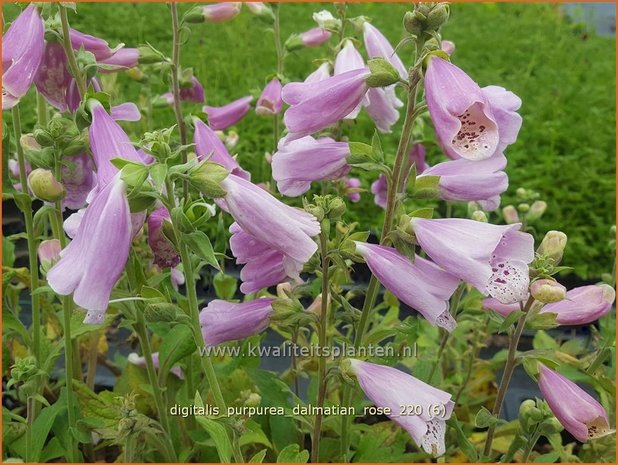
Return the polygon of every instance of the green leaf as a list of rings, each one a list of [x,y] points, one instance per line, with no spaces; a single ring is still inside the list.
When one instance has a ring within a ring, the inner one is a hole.
[[[458,444],[464,454],[465,454],[469,461],[473,463],[478,461],[478,455],[476,450],[473,444],[468,438],[462,429],[461,424],[456,417],[453,417],[450,422],[450,424],[455,430]]]
[[[299,444],[290,444],[281,451],[277,459],[277,463],[307,463],[309,456],[309,452],[306,450],[300,450]]]
[[[13,267],[15,260],[15,244],[4,236],[2,238],[2,267]]]
[[[477,413],[475,417],[475,426],[481,428],[489,427],[497,422],[497,418],[485,407],[481,407],[481,408]]]
[[[375,130],[372,139],[372,148],[374,157],[379,161],[382,162],[384,161],[384,155],[379,135],[377,130]]]
[[[560,457],[560,453],[555,451],[549,453],[540,455],[535,458],[533,462],[536,463],[555,463]]]
[[[232,452],[232,445],[225,427],[222,424],[204,416],[196,416],[196,421],[208,432],[214,443],[218,453],[221,463],[230,463]]]
[[[267,449],[264,449],[254,455],[249,461],[248,463],[263,463],[264,458],[265,458],[267,451]]]
[[[220,271],[220,266],[215,256],[213,248],[209,238],[203,231],[195,231],[191,233],[182,235],[182,239],[197,256],[208,264]]]
[[[517,310],[508,314],[508,315],[500,325],[498,329],[498,333],[502,333],[508,330],[524,313],[524,312]]]
[[[178,362],[196,351],[196,347],[191,329],[183,323],[175,326],[163,337],[163,341],[159,349],[159,354],[161,371],[167,375],[170,369]]]

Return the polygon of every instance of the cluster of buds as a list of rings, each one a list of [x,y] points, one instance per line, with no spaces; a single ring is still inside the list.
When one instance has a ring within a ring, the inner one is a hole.
[[[413,11],[407,12],[404,16],[404,26],[405,30],[416,37],[420,37],[424,34],[431,34],[438,31],[441,26],[447,22],[450,14],[450,9],[448,3],[444,2],[426,2],[422,3],[417,3]]]
[[[528,224],[538,220],[543,216],[547,208],[547,204],[544,200],[539,200],[540,194],[534,191],[523,188],[517,188],[516,193],[518,203],[516,206],[511,204],[504,207],[502,211],[504,219],[507,224],[512,224],[524,221]]]

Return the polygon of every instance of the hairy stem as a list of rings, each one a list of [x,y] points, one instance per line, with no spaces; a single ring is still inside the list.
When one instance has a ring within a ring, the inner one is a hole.
[[[322,295],[319,325],[319,343],[321,350],[327,346],[327,325],[329,293],[329,269],[328,246],[328,239],[323,231],[320,235],[320,249],[322,260],[321,266],[322,270]],[[327,385],[326,374],[326,359],[323,355],[318,357],[318,390],[317,405],[319,409],[324,406]],[[312,439],[311,462],[315,463],[319,462],[320,441],[322,420],[322,414],[318,413],[315,419]]]
[[[75,79],[80,97],[81,100],[85,96],[87,89],[85,79],[80,72],[70,40],[70,28],[68,18],[67,8],[60,3],[59,4],[59,8],[63,37],[63,46],[68,62],[69,70],[71,74]]]
[[[182,114],[180,94],[179,71],[180,73],[180,29],[177,6],[177,2],[171,2],[172,30],[173,34],[172,55],[171,77],[172,81],[173,106],[180,137],[180,142],[183,147],[187,144],[186,126]],[[188,181],[183,179],[183,197],[186,201],[188,197]],[[181,154],[182,164],[187,163],[187,155],[184,149]]]
[[[500,414],[505,396],[513,374],[516,364],[516,355],[518,344],[524,329],[527,316],[531,306],[534,300],[531,296],[521,310],[525,313],[519,319],[516,327],[510,339],[507,359],[492,412],[497,419]],[[496,422],[489,427],[483,453],[484,456],[489,456],[495,434],[496,426]]]

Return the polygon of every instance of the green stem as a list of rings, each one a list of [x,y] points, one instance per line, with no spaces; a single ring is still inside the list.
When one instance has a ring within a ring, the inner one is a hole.
[[[527,463],[530,455],[534,447],[538,441],[541,435],[540,427],[536,426],[535,430],[527,444],[526,448],[524,451],[521,462],[523,463]]]
[[[519,319],[516,327],[510,339],[507,359],[492,412],[492,415],[498,418],[500,414],[505,396],[513,374],[516,364],[516,355],[518,344],[524,329],[527,316],[534,300],[531,296],[521,310],[525,313]],[[488,430],[483,453],[483,456],[488,457],[490,453],[496,429],[496,423],[493,423]]]
[[[474,347],[468,361],[466,376],[463,382],[454,398],[454,404],[457,405],[461,396],[465,390],[471,378],[473,370],[474,361],[478,359],[479,354],[481,346],[479,342],[481,340],[486,336],[486,331],[490,316],[486,315],[482,326],[483,330],[479,332],[479,337],[474,340]]]
[[[172,81],[173,106],[180,137],[180,142],[182,146],[186,146],[187,140],[186,126],[182,114],[180,94],[179,71],[180,73],[180,27],[176,2],[171,2],[172,30],[173,33],[171,77]],[[188,181],[183,179],[183,199],[188,200]],[[182,150],[181,157],[183,164],[187,162],[187,155],[185,150]]]
[[[30,283],[31,301],[33,325],[33,352],[39,366],[41,366],[41,342],[40,344],[41,331],[40,298],[35,292],[39,287],[39,269],[37,252],[38,242],[34,231],[32,206],[31,202],[19,202],[22,204],[27,238],[30,274]],[[19,175],[21,187],[24,194],[28,195],[26,168],[24,155],[20,140],[22,136],[20,110],[17,104],[12,110],[12,115],[15,143],[19,167]]]
[[[320,235],[320,251],[322,259],[322,296],[320,317],[318,329],[319,329],[319,340],[320,352],[327,346],[327,330],[329,291],[329,269],[328,246],[328,239],[323,231]],[[327,384],[326,375],[326,358],[323,356],[318,356],[318,393],[317,402],[318,412],[323,407],[325,400]],[[322,414],[318,413],[315,419],[312,439],[311,462],[315,463],[319,462],[320,441],[322,420]]]
[[[71,329],[72,304],[71,295],[62,297],[64,324],[64,334],[65,366],[65,374],[67,394],[67,406],[69,430],[75,430],[76,426],[76,418],[73,385],[74,376],[73,363],[73,347],[70,327]],[[69,462],[77,462],[79,453],[73,435],[72,431],[67,435],[69,443],[68,458]]]
[[[31,456],[33,448],[32,443],[32,434],[33,424],[35,416],[35,398],[29,395],[26,402],[27,406],[27,418],[26,441],[26,455],[25,459],[26,463],[32,463],[32,456]]]
[[[70,30],[68,18],[67,8],[60,3],[59,4],[59,9],[63,35],[63,47],[68,60],[69,71],[76,81],[80,98],[81,100],[85,96],[87,91],[85,79],[80,72],[70,40]]]
[[[413,125],[416,118],[416,111],[417,90],[421,79],[418,68],[414,68],[410,78],[406,113],[393,168],[391,181],[388,186],[386,210],[380,243],[383,244],[391,231],[398,201],[397,195],[403,187],[404,171]],[[365,298],[361,315],[356,331],[354,341],[354,347],[356,351],[361,345],[366,332],[371,311],[374,307],[378,295],[379,283],[376,277],[372,273]],[[340,449],[342,458],[345,462],[349,449],[349,432],[351,417],[345,416],[342,420]],[[342,403],[343,407],[349,407],[352,399],[351,387],[347,385],[343,387]]]
[[[48,113],[46,101],[41,93],[37,92],[36,94],[37,102],[37,116],[38,124],[42,127],[47,126],[48,122]]]

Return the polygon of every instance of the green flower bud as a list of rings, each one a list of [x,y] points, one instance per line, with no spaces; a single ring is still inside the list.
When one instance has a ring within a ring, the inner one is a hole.
[[[329,210],[328,215],[330,219],[337,219],[341,217],[345,213],[346,209],[346,205],[344,201],[339,197],[335,197],[330,201],[328,206]]]
[[[417,10],[406,12],[403,19],[404,29],[409,33],[418,37],[423,33],[427,19],[424,15]]]
[[[554,280],[552,279],[541,279],[533,282],[530,287],[530,294],[538,301],[544,303],[551,303],[558,302],[564,299],[566,295],[566,288]]]
[[[520,203],[517,208],[519,212],[523,213],[527,213],[530,209],[530,205],[527,203]]]
[[[146,46],[138,47],[139,55],[138,60],[139,64],[154,64],[161,63],[164,57],[159,53],[150,47]]]
[[[436,31],[444,24],[448,21],[450,13],[450,8],[448,4],[444,2],[440,2],[431,9],[427,16],[426,26],[428,30]]]
[[[293,34],[285,41],[284,46],[287,51],[290,52],[302,49],[306,46],[305,45],[300,35],[296,34]]]
[[[23,150],[27,151],[28,150],[40,150],[41,146],[37,141],[33,134],[23,134],[20,139],[20,144],[23,149]]]
[[[512,205],[506,205],[502,210],[503,215],[504,219],[507,224],[512,224],[520,222],[520,220],[518,212],[516,208]]]
[[[554,265],[560,264],[567,242],[567,235],[560,231],[553,231],[548,231],[537,250],[537,254],[543,255],[552,260]]]
[[[368,66],[370,70],[371,74],[366,80],[367,85],[371,87],[386,87],[399,82],[400,78],[398,71],[393,66],[391,63],[383,58],[373,58],[368,61]]]
[[[188,23],[194,24],[198,24],[206,22],[206,18],[203,12],[203,7],[198,6],[190,10],[184,15],[183,20]]]
[[[66,193],[62,184],[57,181],[52,171],[39,168],[33,170],[28,177],[28,186],[35,196],[39,199],[50,202],[54,202],[63,199]]]
[[[34,129],[33,136],[39,147],[49,147],[54,145],[54,140],[50,134],[46,129]]]
[[[534,221],[540,219],[546,210],[547,206],[547,203],[543,201],[538,200],[533,202],[528,211],[526,217],[527,221]]]
[[[260,406],[262,398],[259,394],[255,393],[251,393],[246,400],[245,399],[244,405],[248,407],[256,407]]]
[[[473,220],[486,223],[489,221],[485,212],[481,210],[478,210],[474,212],[473,213],[471,217],[472,219]]]
[[[219,184],[225,179],[226,179],[229,173],[222,165],[210,162],[203,162],[189,170],[188,174],[190,183],[207,197],[213,198],[217,198],[225,196],[226,192]]]

